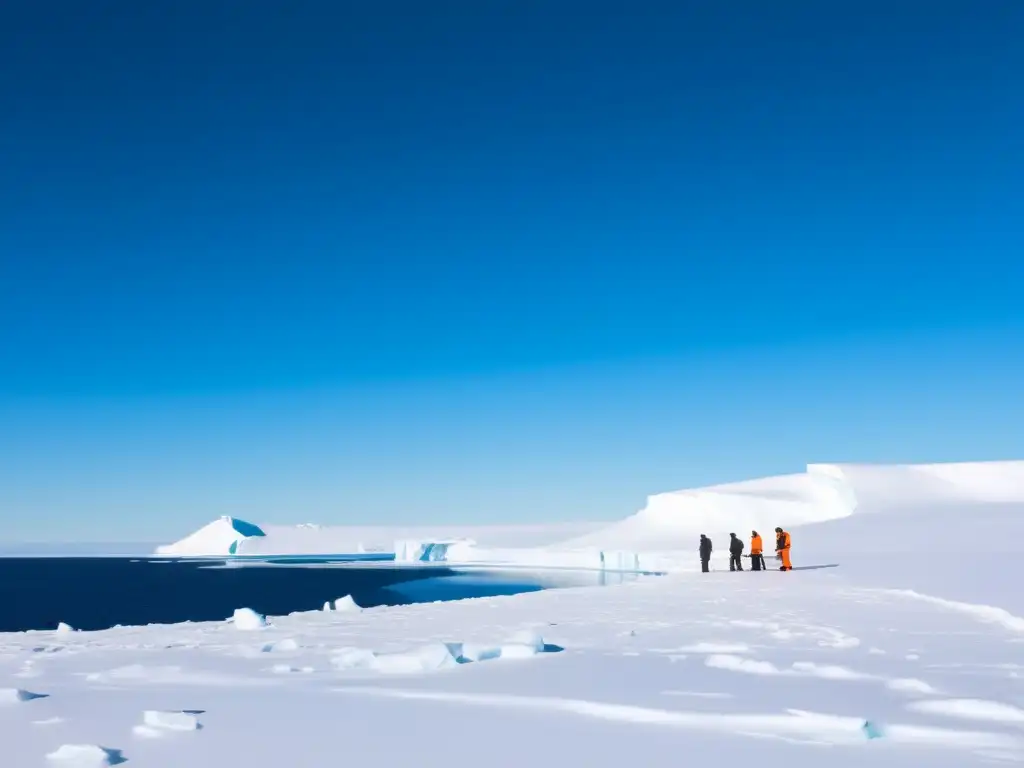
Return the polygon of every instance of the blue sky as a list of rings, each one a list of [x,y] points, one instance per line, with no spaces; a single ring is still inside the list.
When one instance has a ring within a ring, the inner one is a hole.
[[[1023,457],[1024,145],[1021,141],[1024,9],[1013,3],[744,3],[207,2],[82,4],[63,1],[0,8],[0,539],[168,539],[225,512],[258,520],[378,523],[612,518],[631,513],[650,492],[800,468],[806,461],[920,461]]]

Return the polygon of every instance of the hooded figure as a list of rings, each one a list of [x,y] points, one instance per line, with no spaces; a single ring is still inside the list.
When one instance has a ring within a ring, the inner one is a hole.
[[[752,565],[752,570],[759,571],[767,568],[763,556],[763,545],[761,537],[755,529],[751,533],[751,544],[750,553]]]
[[[730,571],[743,571],[741,556],[744,548],[744,543],[737,537],[735,533],[730,533]]]
[[[702,572],[709,573],[709,563],[712,551],[712,541],[703,534],[701,533],[699,551],[702,568]]]
[[[782,562],[780,570],[789,572],[792,568],[790,557],[790,547],[791,541],[790,534],[786,532],[780,527],[776,527],[776,549],[777,555]]]

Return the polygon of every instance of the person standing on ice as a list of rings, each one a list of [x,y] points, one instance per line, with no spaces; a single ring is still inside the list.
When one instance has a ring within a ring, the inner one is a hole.
[[[750,554],[752,563],[752,570],[759,571],[766,568],[763,556],[763,541],[758,533],[755,529],[752,534]]]
[[[713,547],[710,539],[705,535],[701,533],[699,550],[702,568],[702,572],[706,573],[709,572],[709,563]]]
[[[777,556],[781,559],[782,563],[780,570],[784,571],[788,571],[792,569],[790,557],[790,549],[791,541],[790,534],[786,532],[780,527],[776,527],[775,531],[777,536],[776,541],[776,548]]]
[[[737,537],[735,533],[730,533],[730,571],[743,571],[741,558],[744,547],[744,543]]]

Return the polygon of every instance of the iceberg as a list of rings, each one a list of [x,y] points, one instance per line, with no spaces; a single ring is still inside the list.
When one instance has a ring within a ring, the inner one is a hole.
[[[156,554],[170,556],[217,556],[238,554],[238,545],[246,539],[266,536],[260,527],[248,522],[227,516],[222,516],[180,541],[167,545],[157,547]]]

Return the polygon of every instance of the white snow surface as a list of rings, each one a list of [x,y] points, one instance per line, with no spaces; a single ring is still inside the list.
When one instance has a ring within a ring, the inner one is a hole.
[[[1024,600],[1010,558],[1024,532],[1019,463],[961,469],[869,468],[852,482],[857,504],[851,514],[792,528],[794,572],[729,573],[717,561],[711,574],[687,571],[610,586],[553,590],[465,601],[274,616],[256,632],[240,632],[233,621],[114,628],[98,632],[0,634],[1,734],[5,766],[134,764],[160,768],[244,765],[248,768],[321,765],[343,753],[345,763],[394,764],[397,744],[423,745],[399,758],[422,768],[506,768],[562,766],[676,768],[695,759],[776,768],[843,768],[913,766],[943,768],[1024,763]],[[1007,556],[986,566],[990,548]]]

